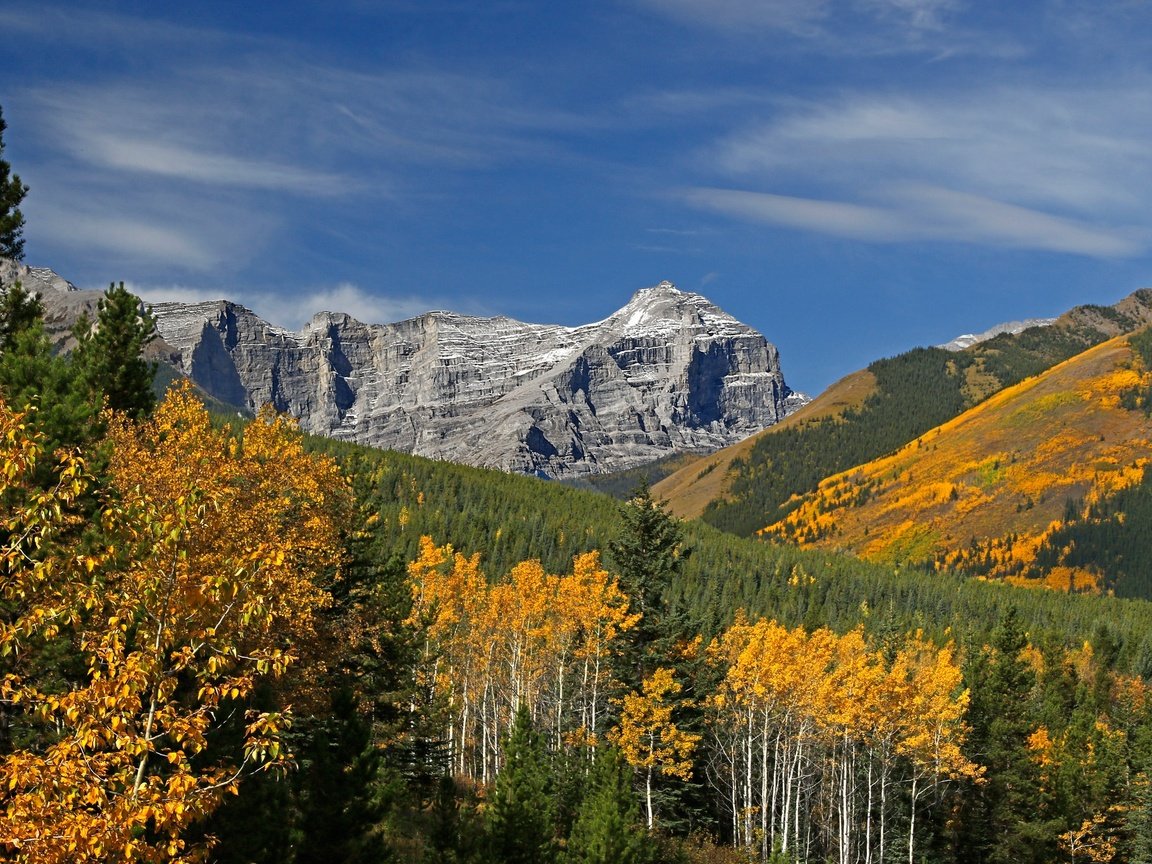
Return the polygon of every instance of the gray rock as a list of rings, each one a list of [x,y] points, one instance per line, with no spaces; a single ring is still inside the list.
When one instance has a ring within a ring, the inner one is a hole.
[[[223,300],[205,303],[159,303],[152,306],[161,338],[156,351],[216,399],[252,412],[267,403],[298,418],[304,430],[330,437],[474,465],[552,477],[609,472],[633,467],[677,451],[708,451],[736,442],[773,424],[808,400],[786,387],[776,349],[759,334],[697,295],[664,283],[638,291],[626,306],[603,321],[578,327],[522,323],[505,317],[478,318],[437,311],[394,324],[368,325],[341,313],[319,312],[299,333],[276,327],[239,304]],[[45,277],[39,284],[55,294],[46,307],[83,293]]]

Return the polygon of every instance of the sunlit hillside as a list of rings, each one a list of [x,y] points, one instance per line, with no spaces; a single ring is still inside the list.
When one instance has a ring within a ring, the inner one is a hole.
[[[1078,306],[1052,324],[1000,335],[957,352],[934,348],[917,348],[894,357],[882,359],[836,383],[802,411],[757,436],[686,467],[661,482],[656,490],[679,516],[700,517],[719,529],[747,537],[789,515],[797,497],[813,492],[825,478],[892,453],[1006,387],[1015,385],[1114,337],[1135,332],[1152,321],[1152,290],[1136,291],[1112,306]]]
[[[998,393],[954,419],[930,431],[890,455],[827,478],[786,517],[766,527],[762,535],[805,545],[847,549],[873,560],[892,562],[945,562],[963,567],[978,551],[983,573],[1004,577],[1025,572],[1048,533],[1095,502],[1141,481],[1151,453],[1149,441],[1152,428],[1142,397],[1152,377],[1126,337],[1119,337],[1097,346],[1039,375]],[[1081,589],[1098,587],[1100,573],[1090,568],[1057,566],[1040,575],[1053,587]]]

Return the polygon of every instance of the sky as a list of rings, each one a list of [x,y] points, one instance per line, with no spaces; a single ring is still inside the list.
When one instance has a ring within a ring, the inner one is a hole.
[[[27,184],[25,262],[51,268],[84,289],[122,280],[147,300],[231,298],[278,325],[298,329],[318,310],[344,311],[373,324],[398,320],[435,308],[575,326],[607,317],[640,288],[666,280],[704,295],[778,345],[787,383],[811,394],[875,359],[1017,319],[1053,316],[1079,303],[1111,303],[1152,281],[1152,0],[588,0],[560,3],[524,0],[329,0],[325,2],[0,2],[0,104],[7,122],[4,157]]]

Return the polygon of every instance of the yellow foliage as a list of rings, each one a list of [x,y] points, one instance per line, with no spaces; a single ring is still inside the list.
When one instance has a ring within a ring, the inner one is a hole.
[[[182,837],[187,825],[209,813],[247,772],[283,764],[290,758],[281,739],[291,720],[287,712],[249,712],[240,761],[205,760],[207,738],[235,702],[241,707],[261,679],[280,677],[297,658],[297,644],[314,633],[314,611],[328,602],[321,582],[335,577],[340,557],[339,533],[348,490],[331,461],[307,455],[292,424],[267,412],[249,426],[242,441],[213,428],[187,385],[170,392],[151,422],[136,424],[122,417],[109,418],[111,494],[100,503],[100,535],[82,542],[68,532],[69,511],[91,485],[79,458],[65,455],[57,487],[4,514],[3,593],[17,614],[0,632],[0,649],[11,653],[70,633],[88,665],[87,680],[51,696],[14,673],[4,677],[1,694],[56,730],[52,742],[39,751],[15,751],[0,764],[4,802],[0,841],[19,861],[40,864],[110,860],[192,861],[204,850],[187,846]],[[38,445],[19,430],[19,416],[0,408],[5,499],[12,500],[32,465]],[[30,540],[41,552],[30,559],[22,550]],[[189,692],[177,694],[178,680]]]
[[[430,700],[444,709],[454,765],[459,772],[486,779],[499,763],[498,730],[507,728],[519,707],[526,704],[535,716],[548,718],[557,742],[575,735],[582,740],[598,741],[607,712],[607,697],[613,685],[608,660],[614,642],[640,618],[628,611],[628,600],[614,579],[603,569],[597,552],[576,555],[570,575],[547,574],[537,560],[518,563],[506,578],[492,585],[480,570],[478,555],[467,557],[422,536],[418,558],[407,567],[414,602],[410,623],[422,625],[426,637],[425,658],[421,673]]]
[[[846,549],[879,561],[943,562],[947,566],[964,566],[973,540],[980,550],[973,558],[990,577],[1059,590],[1098,590],[1098,574],[1081,570],[1057,570],[1041,580],[1016,578],[1035,564],[1037,550],[1063,515],[1067,500],[1083,500],[1086,505],[1141,480],[1149,463],[1148,425],[1144,413],[1120,408],[1120,394],[1152,378],[1132,371],[1132,351],[1123,337],[1096,347],[1036,377],[1004,390],[893,453],[822,480],[815,491],[799,497],[785,518],[762,529],[761,534],[788,542]]]
[[[675,680],[673,669],[661,666],[642,682],[642,693],[629,693],[623,699],[619,726],[612,730],[609,737],[620,749],[627,762],[637,768],[657,770],[661,774],[690,780],[692,773],[692,754],[701,737],[678,728],[672,717],[674,705],[670,698],[682,692],[682,685]]]

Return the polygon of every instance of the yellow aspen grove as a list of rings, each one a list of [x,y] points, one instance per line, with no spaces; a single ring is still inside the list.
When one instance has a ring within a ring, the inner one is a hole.
[[[613,577],[602,567],[598,551],[575,555],[572,575],[560,581],[557,599],[569,632],[574,634],[571,677],[573,684],[566,689],[573,692],[564,706],[557,704],[557,713],[572,714],[569,736],[573,743],[595,745],[599,743],[608,708],[608,695],[613,680],[609,672],[609,661],[615,640],[638,622],[640,614],[629,612],[629,600]]]
[[[955,660],[951,644],[937,650],[917,635],[910,639],[897,658],[896,667],[907,669],[905,697],[901,710],[903,721],[896,749],[910,764],[910,792],[908,858],[910,864],[914,861],[917,804],[921,798],[936,792],[940,784],[965,778],[976,779],[982,776],[982,770],[963,755],[961,748],[967,730],[962,720],[969,701],[969,692],[962,687],[962,674]]]
[[[314,636],[314,611],[329,602],[321,581],[335,577],[341,556],[340,529],[348,501],[347,486],[331,461],[306,454],[292,424],[265,412],[239,438],[211,428],[207,414],[187,385],[172,390],[151,421],[140,424],[115,416],[109,421],[111,491],[99,510],[100,530],[95,536],[65,543],[58,526],[89,483],[75,457],[64,457],[58,487],[45,499],[6,515],[3,591],[17,611],[0,633],[0,650],[15,655],[68,635],[88,667],[84,680],[60,692],[44,692],[16,671],[5,675],[1,696],[51,732],[42,748],[11,753],[0,765],[0,844],[14,860],[31,864],[108,861],[181,862],[203,860],[208,845],[191,846],[183,837],[188,826],[211,811],[250,772],[282,766],[291,758],[282,741],[290,710],[254,711],[245,704],[259,681],[278,678],[298,659],[298,645]],[[238,718],[243,744],[238,753],[209,750],[209,735],[230,717]],[[4,480],[9,489],[19,483],[20,443],[7,437]]]
[[[468,557],[454,551],[450,545],[436,546],[430,537],[421,536],[419,556],[408,565],[408,579],[414,602],[407,624],[423,628],[425,636],[423,661],[417,671],[422,698],[427,706],[438,706],[446,717],[446,735],[453,772],[473,777],[478,775],[470,760],[479,749],[471,746],[483,687],[480,682],[488,673],[488,658],[476,653],[473,635],[486,613],[488,584],[479,567],[479,554]]]
[[[421,672],[425,700],[442,711],[453,771],[485,783],[493,779],[501,764],[501,746],[521,705],[525,706],[536,721],[549,727],[555,744],[596,744],[607,709],[607,695],[612,689],[607,662],[614,640],[637,620],[616,582],[601,566],[597,552],[575,556],[572,574],[549,575],[535,559],[520,563],[502,580],[491,585],[479,568],[479,556],[466,557],[423,536],[419,556],[407,568],[414,602],[411,621],[425,628],[425,656]]]
[[[681,692],[682,686],[674,677],[673,669],[659,666],[642,684],[642,693],[629,693],[623,698],[619,726],[610,733],[610,738],[619,748],[628,763],[643,772],[645,780],[645,803],[647,824],[650,831],[655,824],[652,790],[652,783],[655,772],[690,780],[692,771],[692,755],[701,736],[678,729],[672,717],[673,704],[668,698]]]
[[[946,780],[979,776],[979,769],[963,758],[960,748],[966,730],[961,720],[968,701],[950,645],[940,650],[913,635],[891,661],[870,646],[859,629],[839,637],[824,628],[810,634],[761,619],[752,625],[741,616],[712,643],[707,654],[723,679],[708,701],[713,739],[709,779],[729,804],[735,844],[757,850],[764,861],[777,849],[797,861],[882,862],[892,858],[889,824],[897,803],[906,808],[908,856],[914,855],[917,805]]]

